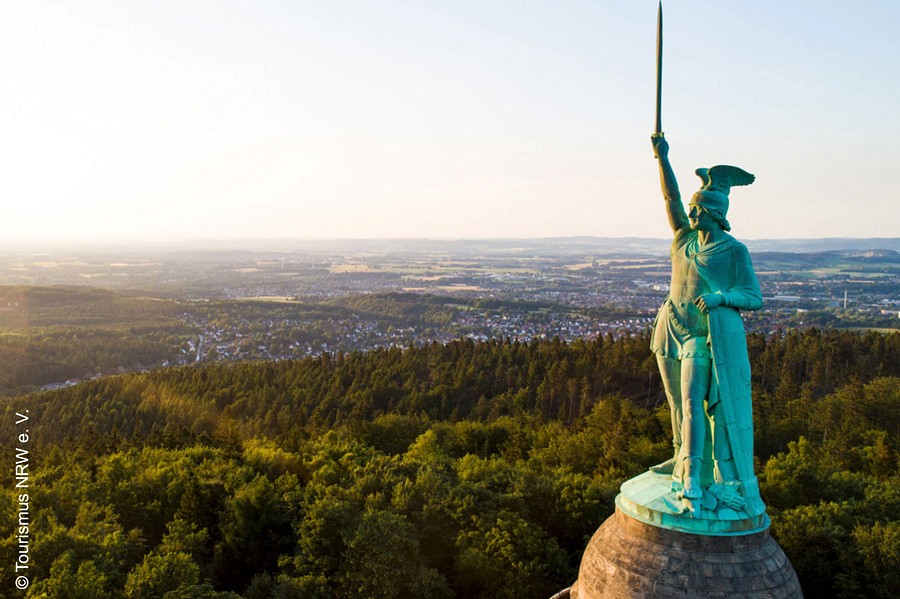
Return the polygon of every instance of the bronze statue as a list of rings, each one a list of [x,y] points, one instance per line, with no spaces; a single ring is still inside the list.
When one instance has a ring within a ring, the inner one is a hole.
[[[650,469],[657,474],[670,474],[687,510],[698,514],[701,505],[721,504],[735,510],[746,509],[748,500],[759,501],[753,467],[752,412],[750,402],[750,371],[743,325],[739,310],[756,310],[762,306],[761,293],[746,247],[727,233],[731,227],[726,218],[731,187],[753,183],[754,176],[736,167],[723,165],[696,171],[703,181],[701,189],[693,195],[686,214],[668,154],[669,146],[662,133],[650,137],[660,168],[661,183],[668,219],[675,237],[671,248],[672,272],[670,294],[661,307],[653,327],[651,349],[656,355],[671,411],[674,452],[672,459]],[[704,490],[712,496],[704,503]]]
[[[770,524],[754,472],[750,366],[741,310],[756,310],[762,306],[761,291],[746,247],[728,234],[731,228],[727,218],[730,188],[751,184],[756,177],[737,167],[722,165],[697,170],[703,185],[692,197],[686,214],[669,157],[669,149],[661,124],[662,72],[662,2],[657,13],[657,59],[656,128],[651,140],[658,163],[667,216],[674,235],[670,251],[672,273],[670,290],[652,327],[651,348],[656,357],[670,408],[674,454],[670,459],[624,482],[616,499],[616,512],[597,529],[584,551],[576,584],[556,597],[595,599],[618,597],[721,597],[747,593],[756,596],[803,597],[793,566],[768,531]]]
[[[700,534],[748,534],[766,529],[769,524],[754,471],[750,369],[741,310],[759,310],[763,299],[746,247],[728,234],[731,227],[727,219],[730,188],[752,184],[755,176],[737,167],[721,165],[696,170],[703,185],[692,197],[686,214],[669,157],[669,147],[662,131],[662,7],[660,2],[657,21],[657,72],[655,133],[651,137],[654,153],[659,162],[661,184],[669,223],[675,236],[670,251],[672,270],[670,293],[660,309],[653,326],[651,348],[656,355],[670,408],[674,457],[623,483],[615,502],[624,514],[660,527]]]

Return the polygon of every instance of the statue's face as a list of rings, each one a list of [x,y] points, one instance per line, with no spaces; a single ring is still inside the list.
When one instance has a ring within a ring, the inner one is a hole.
[[[690,228],[693,230],[707,232],[718,226],[718,224],[702,206],[701,206],[695,204],[690,206],[690,210],[688,214]]]

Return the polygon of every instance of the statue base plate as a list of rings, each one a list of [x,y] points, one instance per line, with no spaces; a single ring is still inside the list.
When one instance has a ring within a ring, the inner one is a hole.
[[[730,509],[718,502],[708,491],[704,491],[704,497],[693,502],[679,498],[671,476],[648,471],[623,483],[616,499],[616,507],[626,514],[644,523],[686,533],[721,536],[754,534],[768,529],[770,521],[760,500],[751,501],[741,510]]]
[[[592,536],[582,559],[577,582],[569,591],[570,599],[630,599],[634,598],[705,599],[719,598],[738,599],[802,599],[802,592],[795,571],[781,548],[769,534],[768,529],[750,534],[722,536],[690,534],[647,524],[631,517],[618,509]]]

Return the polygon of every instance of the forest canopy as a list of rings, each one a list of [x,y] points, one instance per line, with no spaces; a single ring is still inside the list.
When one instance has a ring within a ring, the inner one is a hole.
[[[620,483],[671,453],[668,410],[645,336],[580,340],[458,342],[270,362],[205,364],[103,378],[64,389],[3,400],[0,434],[13,439],[16,412],[29,409],[33,455],[30,597],[547,597],[573,582],[585,543],[611,511]],[[889,597],[900,584],[898,440],[900,436],[900,335],[809,330],[770,337],[750,335],[758,472],[774,535],[793,562],[807,596]],[[10,470],[3,475],[3,522],[13,522],[20,500]],[[16,560],[17,537],[8,530],[0,546],[7,564]]]

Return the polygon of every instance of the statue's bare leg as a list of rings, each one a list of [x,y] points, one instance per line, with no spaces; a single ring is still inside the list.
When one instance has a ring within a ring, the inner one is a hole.
[[[683,494],[687,499],[698,499],[702,496],[701,473],[705,445],[707,441],[707,418],[704,408],[704,403],[708,396],[711,374],[711,360],[707,358],[686,358],[681,361],[681,389],[683,412],[681,437],[684,447],[684,471],[682,479],[684,485]]]
[[[650,472],[672,475],[675,469],[682,444],[682,419],[683,411],[682,407],[681,374],[682,366],[680,361],[657,354],[657,360],[665,392],[670,409],[674,452],[673,457],[661,463],[650,468]]]

